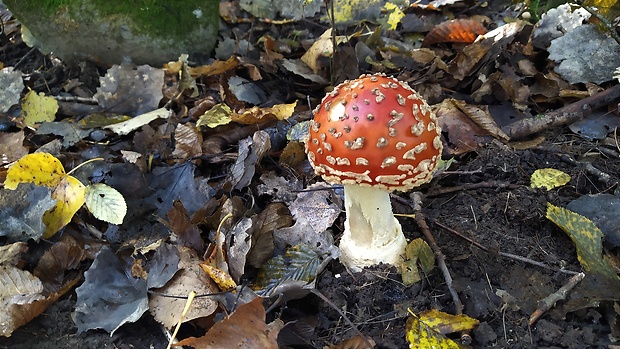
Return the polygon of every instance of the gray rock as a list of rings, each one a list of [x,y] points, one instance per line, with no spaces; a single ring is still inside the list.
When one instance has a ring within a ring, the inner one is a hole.
[[[213,48],[217,37],[219,22],[219,0],[188,0],[180,1],[158,0],[139,0],[135,1],[115,0],[98,1],[90,0],[59,1],[54,0],[3,0],[13,14],[28,30],[36,40],[36,46],[46,53],[53,53],[65,61],[90,60],[102,65],[108,65],[124,63],[147,64],[157,67],[169,61],[176,61],[181,53],[196,54],[209,54]]]

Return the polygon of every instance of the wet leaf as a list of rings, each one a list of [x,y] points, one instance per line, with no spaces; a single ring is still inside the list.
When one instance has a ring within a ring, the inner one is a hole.
[[[37,130],[37,134],[52,134],[63,137],[63,147],[67,148],[75,144],[81,140],[89,136],[92,130],[87,130],[79,128],[76,124],[64,121],[59,122],[43,122]]]
[[[571,180],[570,175],[567,174],[559,170],[551,168],[537,169],[531,176],[531,188],[545,188],[548,190],[565,185]]]
[[[177,346],[191,346],[195,348],[206,349],[236,348],[253,349],[278,349],[277,337],[280,330],[283,326],[282,320],[276,320],[268,325],[265,322],[266,313],[262,303],[262,298],[256,298],[251,302],[241,305],[229,316],[223,320],[214,324],[204,336],[199,338],[191,337],[185,339],[174,345]]]
[[[147,289],[163,287],[175,274],[179,269],[180,256],[177,247],[167,243],[161,243],[155,252],[153,258],[149,261],[148,266]]]
[[[31,184],[19,184],[16,190],[10,190],[4,189],[0,190],[0,223],[0,236],[5,236],[11,241],[26,241],[29,239],[39,240],[45,233],[46,228],[42,218],[42,213],[48,210],[55,206],[56,202],[51,196],[52,192],[50,188],[37,186]]]
[[[593,222],[581,215],[573,212],[567,209],[555,206],[547,202],[547,218],[557,225],[569,235],[576,247],[577,251],[577,256],[582,266],[587,272],[600,275],[608,279],[617,280],[619,279],[607,257],[603,255],[602,244],[602,240],[603,234]]]
[[[31,89],[25,96],[22,101],[22,108],[21,115],[24,119],[24,123],[28,126],[33,126],[37,123],[48,121],[53,121],[58,110],[58,102],[52,97],[44,96],[46,95],[42,92],[38,94]]]
[[[267,97],[264,90],[260,88],[260,86],[241,77],[237,76],[233,76],[229,78],[228,83],[230,91],[232,92],[239,101],[241,101],[256,105],[259,105],[267,101]]]
[[[20,100],[21,93],[24,88],[22,73],[18,70],[16,70],[12,67],[8,67],[4,68],[0,67],[0,86],[3,86],[0,90],[0,113],[7,113],[11,106],[18,104]]]
[[[137,321],[148,308],[146,280],[132,277],[130,273],[124,269],[120,260],[109,247],[104,247],[98,255],[89,269],[84,275],[85,279],[84,283],[76,289],[77,299],[73,319],[77,326],[79,333],[92,329],[100,328],[112,334],[125,323]]]
[[[602,194],[584,195],[570,202],[566,208],[571,211],[582,215],[591,220],[603,232],[605,241],[616,247],[620,247],[620,197],[616,195],[601,193]]]
[[[313,250],[307,246],[303,245],[298,245],[292,247],[287,250],[284,256],[277,256],[268,261],[261,269],[252,287],[260,297],[269,297],[286,292],[296,292],[305,289],[314,287],[314,281],[317,275],[317,271],[320,261],[320,256]]]
[[[159,102],[163,96],[162,89],[164,82],[164,73],[162,69],[153,68],[147,65],[138,66],[134,69],[133,65],[129,64],[113,65],[107,72],[105,76],[100,78],[100,87],[98,87],[94,97],[103,108],[108,112],[134,116],[146,113],[152,111],[158,107]]]
[[[85,189],[85,203],[89,211],[98,219],[110,223],[118,225],[122,224],[124,218],[127,212],[127,206],[123,195],[115,189],[105,184],[99,183],[89,185]]]

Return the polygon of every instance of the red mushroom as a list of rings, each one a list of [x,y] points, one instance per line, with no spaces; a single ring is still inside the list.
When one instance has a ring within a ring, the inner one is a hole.
[[[429,106],[420,95],[405,83],[381,74],[373,75],[363,75],[357,79],[343,82],[324,98],[319,106],[315,109],[306,146],[309,161],[317,173],[330,183],[344,185],[346,217],[345,229],[340,242],[341,262],[353,271],[382,262],[397,265],[405,249],[406,241],[399,223],[393,215],[389,195],[392,190],[407,191],[431,180],[442,152],[441,131]]]

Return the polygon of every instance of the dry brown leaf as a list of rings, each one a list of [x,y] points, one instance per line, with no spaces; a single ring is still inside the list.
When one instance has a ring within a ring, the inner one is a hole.
[[[473,121],[479,126],[493,136],[502,140],[507,141],[510,139],[499,127],[493,119],[490,114],[488,110],[488,106],[481,105],[477,106],[468,104],[463,101],[453,99],[452,103],[464,113]]]
[[[477,149],[486,137],[490,138],[487,132],[475,123],[453,104],[451,100],[445,100],[436,107],[436,114],[442,130],[446,135],[447,146],[444,149],[450,154],[463,154]]]
[[[336,345],[332,345],[327,348],[329,349],[370,349],[374,348],[376,344],[374,340],[369,337],[364,338],[358,335],[358,336],[353,337],[343,341]]]
[[[24,242],[16,242],[11,244],[3,246],[0,246],[0,265],[7,264],[12,264],[14,265],[18,263],[20,258],[20,254],[28,250],[28,245]]]
[[[222,74],[235,68],[238,66],[239,62],[235,56],[231,56],[227,61],[221,61],[217,60],[210,65],[205,65],[193,68],[194,67],[189,68],[191,76],[195,78],[201,76],[213,76]]]
[[[189,311],[185,317],[184,322],[211,315],[217,309],[217,303],[210,297],[199,297],[200,295],[216,293],[219,292],[219,288],[204,272],[199,265],[200,261],[195,251],[182,247],[179,248],[180,254],[179,270],[171,280],[162,288],[156,290],[158,293],[183,297],[188,295],[191,291],[195,291],[199,296],[195,298]],[[178,298],[165,297],[153,294],[149,300],[149,310],[156,320],[168,328],[172,328],[176,324],[185,305],[186,299]]]
[[[265,310],[262,304],[262,298],[257,298],[250,302],[239,306],[235,312],[223,320],[217,323],[202,337],[189,337],[179,342],[174,346],[191,346],[197,349],[210,349],[233,348],[256,349],[278,349],[277,338],[279,331],[283,326],[283,322],[278,319],[268,325],[265,322]]]
[[[202,144],[203,138],[201,133],[198,128],[190,124],[179,124],[175,131],[175,148],[172,154],[173,157],[181,159],[186,159],[197,156],[202,155]]]
[[[454,20],[446,21],[436,26],[428,33],[423,41],[422,46],[427,46],[436,43],[449,42],[472,43],[479,35],[483,35],[487,33],[487,29],[482,24],[477,21],[469,19],[456,19]]]

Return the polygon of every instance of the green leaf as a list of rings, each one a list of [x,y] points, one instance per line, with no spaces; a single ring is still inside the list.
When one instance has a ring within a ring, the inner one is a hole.
[[[86,189],[85,202],[88,209],[96,218],[112,224],[121,224],[127,212],[127,208],[125,200],[121,193],[111,187],[101,183],[97,183],[87,186]]]
[[[578,259],[583,268],[588,272],[602,276],[606,278],[618,280],[620,278],[616,274],[609,260],[603,256],[602,243],[603,234],[594,223],[587,218],[564,208],[558,207],[547,202],[547,218],[556,224],[570,236],[576,246]]]

